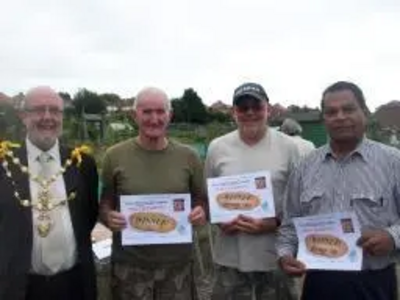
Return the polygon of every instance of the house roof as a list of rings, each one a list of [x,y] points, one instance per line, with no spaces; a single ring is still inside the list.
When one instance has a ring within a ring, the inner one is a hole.
[[[218,100],[218,101],[209,106],[209,110],[213,112],[228,113],[229,113],[231,109],[231,105],[226,104],[220,100]]]
[[[315,111],[299,112],[286,112],[283,114],[276,117],[273,121],[281,122],[287,118],[291,118],[299,122],[311,122],[320,121],[321,119],[321,112],[316,110]]]
[[[374,114],[374,116],[378,123],[381,127],[387,129],[387,128],[391,128],[400,130],[400,101],[392,101],[388,103],[379,107]]]
[[[3,103],[10,103],[11,99],[10,97],[9,97],[5,94],[1,92],[0,93],[0,104]]]

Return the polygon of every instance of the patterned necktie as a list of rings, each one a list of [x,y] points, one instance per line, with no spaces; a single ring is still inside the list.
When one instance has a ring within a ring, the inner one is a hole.
[[[48,179],[52,174],[51,173],[51,164],[53,159],[51,155],[45,152],[44,152],[40,154],[37,159],[38,159],[40,166],[39,176],[42,178]]]

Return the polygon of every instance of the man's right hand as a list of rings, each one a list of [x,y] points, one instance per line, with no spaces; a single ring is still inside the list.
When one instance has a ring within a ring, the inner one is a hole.
[[[109,229],[114,232],[120,231],[125,228],[126,228],[127,224],[124,215],[117,211],[108,211],[106,214],[106,224]]]
[[[301,276],[305,273],[306,269],[305,265],[301,262],[293,257],[294,256],[286,255],[279,259],[279,263],[284,272],[291,276]]]

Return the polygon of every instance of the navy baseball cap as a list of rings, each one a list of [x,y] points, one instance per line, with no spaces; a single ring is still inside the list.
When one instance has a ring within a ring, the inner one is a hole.
[[[269,99],[263,87],[259,84],[250,82],[251,83],[245,83],[236,88],[234,92],[233,99],[233,104],[235,105],[242,98],[246,96],[247,97],[251,97],[260,101],[264,101],[269,102]]]

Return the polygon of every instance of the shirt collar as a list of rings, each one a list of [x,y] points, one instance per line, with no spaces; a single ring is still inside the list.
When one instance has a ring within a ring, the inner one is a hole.
[[[39,156],[44,152],[48,153],[55,161],[59,162],[60,160],[59,143],[57,139],[55,143],[48,151],[43,151],[40,149],[29,140],[29,138],[26,138],[26,144],[28,156],[30,162],[36,161]]]
[[[367,162],[368,162],[369,148],[370,142],[368,138],[364,137],[358,145],[355,150],[354,150],[349,154],[345,157],[351,157],[355,155],[359,156]],[[323,147],[323,158],[325,159],[332,158],[333,156],[333,152],[331,147],[329,143]]]

